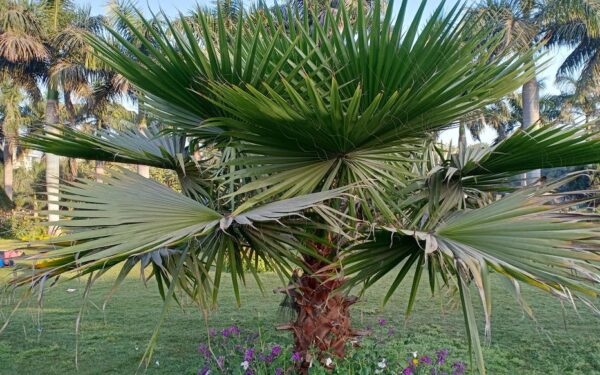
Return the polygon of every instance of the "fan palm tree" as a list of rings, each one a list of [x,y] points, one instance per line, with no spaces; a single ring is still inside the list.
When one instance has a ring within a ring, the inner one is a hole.
[[[434,133],[452,126],[456,121],[501,99],[535,77],[533,52],[495,57],[500,40],[489,37],[494,31],[465,21],[465,12],[458,6],[446,12],[441,4],[427,21],[422,20],[427,2],[423,1],[412,20],[404,16],[410,1],[403,0],[396,18],[391,4],[384,12],[378,0],[367,15],[360,6],[353,21],[343,3],[336,11],[304,8],[303,14],[288,6],[284,14],[260,7],[255,14],[243,13],[231,30],[218,15],[216,28],[208,28],[210,15],[199,13],[197,30],[183,17],[176,24],[169,19],[145,20],[137,26],[124,16],[121,21],[143,46],[132,44],[118,30],[109,30],[118,43],[93,36],[88,37],[100,58],[137,88],[147,111],[161,120],[162,127],[121,131],[105,130],[94,136],[74,129],[64,129],[60,137],[51,131],[24,138],[28,147],[69,157],[139,164],[174,170],[180,180],[181,192],[122,169],[106,177],[101,183],[85,180],[63,185],[57,196],[66,218],[58,223],[65,231],[63,236],[27,245],[34,252],[33,267],[22,268],[10,283],[31,293],[59,275],[89,276],[88,289],[108,268],[122,267],[115,286],[139,263],[151,269],[165,304],[158,323],[164,320],[178,288],[205,310],[214,305],[225,269],[229,269],[238,304],[240,286],[259,259],[280,275],[284,285],[280,290],[295,302],[296,319],[278,328],[290,330],[302,359],[298,371],[306,372],[311,362],[331,353],[343,357],[346,344],[359,333],[352,328],[349,308],[358,299],[347,294],[354,285],[371,286],[387,273],[395,275],[385,302],[406,278],[413,277],[407,312],[411,312],[424,273],[433,292],[454,285],[460,294],[469,338],[481,372],[485,372],[469,285],[475,285],[483,303],[488,334],[491,311],[489,271],[497,272],[516,286],[525,282],[561,298],[586,302],[600,294],[597,217],[562,212],[570,204],[552,205],[554,189],[565,181],[523,188],[499,200],[489,198],[492,192],[515,190],[508,183],[511,177],[541,167],[580,165],[600,160],[599,140],[574,129],[547,126],[520,130],[492,148],[470,148],[448,156],[431,142]],[[195,144],[210,153],[210,160],[195,161],[192,154]],[[159,323],[143,359],[149,362],[159,333]],[[317,348],[318,358],[310,358],[311,348]]]

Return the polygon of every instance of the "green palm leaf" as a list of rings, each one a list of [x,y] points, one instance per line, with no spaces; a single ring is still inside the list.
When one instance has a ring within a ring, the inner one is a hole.
[[[564,180],[542,186],[524,189],[482,208],[458,211],[428,226],[430,230],[426,232],[415,229],[387,229],[392,232],[378,232],[373,242],[369,241],[349,249],[350,253],[344,260],[346,273],[356,274],[356,281],[366,281],[367,286],[402,265],[386,297],[385,302],[407,276],[409,269],[415,268],[413,284],[420,281],[422,268],[428,267],[432,288],[438,274],[448,286],[448,280],[455,279],[460,291],[469,334],[481,369],[483,364],[476,325],[468,292],[468,285],[472,282],[477,288],[483,303],[486,317],[486,333],[490,332],[491,296],[488,268],[507,278],[516,285],[520,282],[534,286],[567,301],[579,300],[590,306],[600,294],[600,252],[596,249],[600,240],[599,216],[565,212],[566,208],[578,202],[553,203],[556,199],[564,196],[551,191],[577,177],[572,176]],[[413,297],[409,301],[408,312],[412,309]],[[423,256],[427,257],[424,263],[416,261]],[[518,287],[515,292],[520,296]]]

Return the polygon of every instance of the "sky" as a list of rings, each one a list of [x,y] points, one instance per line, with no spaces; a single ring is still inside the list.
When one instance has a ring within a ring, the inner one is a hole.
[[[180,12],[185,13],[189,10],[195,8],[197,4],[204,6],[215,4],[213,0],[172,0],[168,1],[152,0],[133,0],[136,5],[142,9],[151,10],[155,12],[162,9],[168,16],[175,16]],[[561,92],[554,84],[554,78],[559,67],[568,55],[570,51],[563,48],[552,50],[547,52],[545,58],[550,60],[549,65],[544,71],[539,72],[538,77],[543,83],[542,95],[547,94],[556,94]],[[93,14],[104,14],[108,0],[74,0],[77,5],[85,6],[89,5]],[[458,129],[453,129],[445,132],[441,137],[444,142],[452,142],[457,145],[458,133]],[[409,19],[413,17],[420,3],[420,0],[410,0],[407,10],[407,18]],[[430,15],[440,4],[442,0],[429,0],[425,11],[425,15]],[[495,134],[493,130],[485,129],[481,138],[483,142],[490,142],[495,138]],[[445,5],[449,8],[456,4],[459,0],[447,0]],[[401,0],[395,0],[395,8],[399,7]],[[476,3],[478,0],[466,0],[467,3]],[[251,0],[246,0],[244,4],[249,4]],[[470,143],[475,141],[468,136]],[[279,3],[285,3],[286,0],[280,0]],[[273,0],[267,0],[267,2],[273,2]]]

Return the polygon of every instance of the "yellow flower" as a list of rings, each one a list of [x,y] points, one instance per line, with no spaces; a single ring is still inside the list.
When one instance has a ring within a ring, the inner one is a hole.
[[[419,360],[417,358],[413,358],[412,361],[413,365],[417,366],[419,364]]]

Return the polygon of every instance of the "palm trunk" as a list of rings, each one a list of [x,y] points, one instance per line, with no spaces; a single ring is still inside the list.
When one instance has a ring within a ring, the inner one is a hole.
[[[539,97],[539,85],[536,77],[524,84],[522,91],[523,103],[523,129],[527,129],[537,124],[540,120]],[[541,170],[538,169],[528,172],[524,177],[525,184],[533,184],[540,180],[541,174]]]
[[[71,92],[67,90],[63,90],[65,109],[66,109],[69,117],[70,126],[73,128],[75,127],[77,119],[77,114],[74,106],[71,99]],[[78,174],[78,168],[77,159],[73,158],[68,158],[68,168],[65,174],[65,180],[69,181],[73,181],[77,178]]]
[[[12,140],[5,135],[4,148],[3,147],[4,161],[4,189],[7,196],[12,202],[13,199],[13,184],[14,180],[13,167],[13,153]]]
[[[138,126],[138,130],[143,131],[147,128],[147,122],[146,115],[142,107],[143,103],[140,101],[138,110],[138,114],[136,120]],[[150,178],[150,167],[145,165],[138,165],[137,168],[138,174],[146,178]]]
[[[48,206],[48,210],[58,212],[59,208],[58,201],[60,171],[60,161],[59,156],[51,154],[46,154],[46,179]],[[45,115],[45,121],[47,125],[55,125],[59,123],[58,108],[58,91],[49,87],[48,90],[47,101]],[[57,213],[51,213],[47,216],[50,223],[58,221],[60,218]],[[49,228],[49,233],[52,235],[58,234],[60,230],[57,226],[51,226]],[[49,131],[55,132],[53,128],[48,128]]]
[[[464,150],[465,149],[467,148],[467,144],[466,133],[465,125],[461,120],[459,123],[459,147]]]
[[[95,178],[97,182],[102,182],[102,177],[105,173],[105,162],[103,161],[96,160],[95,163]],[[96,127],[97,125],[97,133],[99,133],[101,129],[105,128],[104,127],[104,123],[103,118],[99,117],[95,120],[97,120]]]
[[[104,167],[105,163],[102,161],[95,161],[95,177],[97,182],[102,182],[102,177],[105,173]]]
[[[336,276],[335,270],[323,271],[328,264],[318,260],[306,257],[305,262],[307,267],[310,271],[301,275],[295,270],[291,285],[283,291],[291,297],[293,309],[297,312],[295,321],[282,325],[278,329],[290,330],[294,337],[294,351],[300,354],[301,359],[297,364],[297,370],[303,374],[307,374],[311,362],[318,361],[326,365],[326,358],[331,355],[341,358],[345,356],[346,344],[361,334],[351,328],[350,306],[356,302],[358,298],[351,296],[349,297],[337,291],[344,285],[345,279]],[[317,245],[316,250],[323,256],[327,257],[334,250],[325,246]],[[310,354],[314,348],[319,353],[317,358],[312,358]]]

